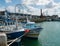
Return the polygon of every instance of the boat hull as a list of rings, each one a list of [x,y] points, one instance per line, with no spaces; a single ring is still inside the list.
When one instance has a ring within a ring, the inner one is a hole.
[[[33,28],[35,29],[30,29],[30,32],[26,35],[24,36],[31,38],[36,38],[37,39],[39,35],[42,28]]]
[[[18,32],[14,32],[5,34],[7,35],[7,39],[13,39],[17,38],[21,36],[25,33],[24,31],[20,31]]]
[[[30,34],[30,33],[25,36],[31,38],[36,38],[37,39],[39,35],[40,34],[32,34],[34,33]]]

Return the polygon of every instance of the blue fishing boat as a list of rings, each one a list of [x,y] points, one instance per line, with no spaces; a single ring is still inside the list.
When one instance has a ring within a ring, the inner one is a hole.
[[[9,23],[9,25],[0,26],[0,32],[2,32],[6,33],[7,37],[7,39],[14,39],[19,37],[25,34],[26,33],[24,28],[19,25],[20,26],[16,26],[14,23],[14,25]]]
[[[30,32],[25,36],[27,37],[34,38],[38,38],[39,35],[42,28],[43,27],[37,26],[35,22],[32,22],[27,19],[27,23],[23,26],[24,28],[30,30]]]
[[[23,35],[27,33],[25,29],[20,25],[18,25],[17,16],[16,18],[16,22],[12,21],[9,21],[12,19],[8,19],[7,14],[7,10],[6,12],[6,16],[4,20],[6,20],[3,22],[7,23],[2,26],[0,26],[0,32],[2,32],[6,33],[7,37],[7,39],[11,39],[9,40],[14,39],[15,39],[21,36],[21,37],[25,36]]]

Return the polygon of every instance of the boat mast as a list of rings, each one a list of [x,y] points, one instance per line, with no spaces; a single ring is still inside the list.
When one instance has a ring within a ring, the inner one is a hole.
[[[7,30],[8,28],[8,16],[6,8],[5,11],[5,19],[7,26]]]
[[[26,15],[27,21],[28,22],[30,22],[27,16]]]
[[[15,22],[16,26],[16,29],[18,29],[18,23],[16,13],[16,8],[17,4],[15,7],[15,16],[16,24]]]
[[[18,29],[18,21],[16,16],[16,29]]]

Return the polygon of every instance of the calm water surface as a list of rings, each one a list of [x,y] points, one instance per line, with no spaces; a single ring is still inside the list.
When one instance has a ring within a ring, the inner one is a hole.
[[[21,46],[60,46],[60,22],[41,22],[43,23],[39,23],[37,24],[43,27],[43,30],[41,31],[39,36],[38,39],[34,39],[24,38],[21,43],[24,44]]]

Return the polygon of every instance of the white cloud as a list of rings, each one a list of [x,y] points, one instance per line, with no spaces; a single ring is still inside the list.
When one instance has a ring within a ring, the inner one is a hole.
[[[16,12],[19,12],[17,6],[16,9],[15,9],[15,6],[8,6],[7,9],[10,13],[11,12],[15,13],[15,11],[16,10]]]
[[[52,1],[53,0],[39,0],[35,3],[37,3],[37,5],[46,5]]]
[[[32,11],[31,14],[34,14],[34,15],[40,15],[40,9],[38,9],[38,7],[36,8],[29,5],[33,5],[33,6],[36,5],[36,6],[39,5],[40,6],[40,5],[43,5],[43,6],[48,5],[49,6],[48,4],[51,2],[52,2],[52,4],[51,5],[53,6],[54,5],[56,4],[53,2],[53,0],[23,0],[23,4],[25,4],[31,12]],[[45,11],[47,10],[44,9]],[[52,5],[52,4],[54,4]]]
[[[60,16],[60,3],[55,4],[57,3],[54,4],[56,5],[51,4],[53,5],[51,6],[56,6],[51,8],[46,8],[46,10],[44,11],[46,14],[46,11],[48,15],[51,15],[56,14]]]
[[[5,0],[6,3],[8,3],[12,2],[12,0]]]
[[[32,4],[33,4],[32,1],[33,0],[23,0],[23,4],[27,5]]]
[[[35,8],[31,6],[27,6],[31,12],[29,12],[33,15],[40,15],[40,10],[37,8]],[[28,11],[27,10],[27,12],[28,12]]]
[[[4,8],[0,8],[0,11],[5,11],[5,9]]]
[[[48,15],[53,15],[53,14],[57,14],[60,15],[60,3],[56,3],[53,0],[23,0],[24,1],[23,4],[25,4],[27,8],[26,9],[23,9],[24,10],[20,9],[20,13],[32,14],[32,15],[40,15],[40,9],[38,7],[37,8],[29,5],[42,5],[45,6],[47,8],[43,9],[43,12],[46,15],[47,12]],[[8,8],[7,8],[10,12],[15,12],[15,6],[8,6]],[[19,8],[18,7],[16,9],[17,12],[19,12]],[[28,8],[28,9],[27,9]]]
[[[26,7],[29,9],[22,9],[24,10],[20,9],[20,12],[18,7],[16,7],[16,12],[18,12],[26,14],[38,15],[40,14],[40,10],[36,8],[29,6]],[[11,12],[15,12],[15,6],[9,6],[8,5],[7,10]]]
[[[30,5],[46,5],[52,1],[53,0],[23,0],[23,4]]]
[[[11,12],[15,13],[15,10],[16,10],[17,13],[25,13],[23,12],[27,13],[29,13],[25,10],[23,11],[23,10],[18,8],[17,6],[16,9],[15,8],[15,6],[8,6],[7,9],[10,13]]]
[[[11,12],[15,12],[15,7],[13,6],[9,6],[8,5],[7,10]]]

